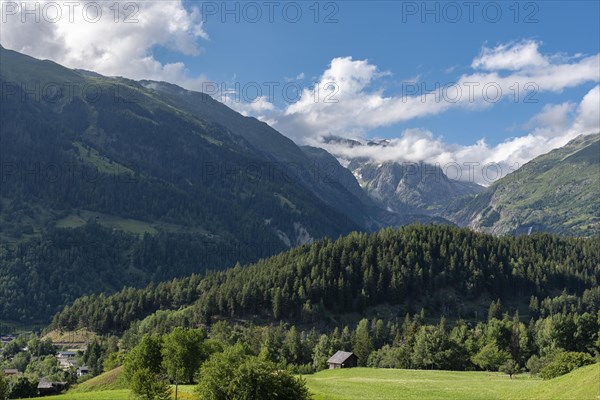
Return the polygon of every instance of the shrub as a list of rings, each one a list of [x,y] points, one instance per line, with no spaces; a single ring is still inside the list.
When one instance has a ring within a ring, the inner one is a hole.
[[[367,365],[373,368],[409,368],[410,364],[409,363],[410,356],[409,352],[405,346],[393,347],[385,344],[382,348],[370,354]]]
[[[526,367],[529,372],[534,375],[540,374],[539,373],[546,363],[543,357],[540,357],[536,355],[532,355],[528,360],[526,363]]]
[[[21,376],[17,378],[10,380],[8,393],[9,392],[8,398],[25,398],[36,397],[38,393],[37,390],[38,381],[36,379],[32,380],[24,376]]]
[[[540,372],[540,376],[545,379],[551,379],[568,373],[577,368],[594,363],[593,357],[586,353],[578,352],[564,352],[559,354],[549,363],[542,368]]]
[[[8,398],[9,390],[9,383],[7,379],[5,378],[4,374],[0,374],[0,400],[4,400]]]
[[[200,376],[197,392],[201,400],[216,400],[237,399],[242,400],[265,399],[292,400],[308,400],[310,397],[304,381],[293,376],[285,370],[279,370],[274,363],[248,354],[247,350],[240,345],[236,345],[225,349],[223,353],[215,353],[202,365],[199,376]]]

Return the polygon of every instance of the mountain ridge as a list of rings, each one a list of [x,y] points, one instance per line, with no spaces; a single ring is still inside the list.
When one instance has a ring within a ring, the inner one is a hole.
[[[600,134],[579,135],[566,145],[535,158],[514,172],[497,181],[481,193],[470,199],[464,199],[453,204],[449,218],[460,225],[496,234],[518,234],[542,231],[575,236],[596,236],[600,234],[600,216],[597,205],[597,197],[600,192]]]

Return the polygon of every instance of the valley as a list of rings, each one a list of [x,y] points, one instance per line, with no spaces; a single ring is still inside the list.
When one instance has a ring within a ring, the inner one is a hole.
[[[599,5],[594,3],[484,3],[483,21],[446,21],[452,4],[393,2],[242,3],[174,2],[85,3],[82,22],[46,14],[61,7],[54,2],[3,2],[0,51],[0,400],[53,398],[59,400],[439,400],[600,400],[600,72]],[[280,21],[260,16],[266,5],[283,8]],[[489,8],[496,8],[497,21],[490,21]]]

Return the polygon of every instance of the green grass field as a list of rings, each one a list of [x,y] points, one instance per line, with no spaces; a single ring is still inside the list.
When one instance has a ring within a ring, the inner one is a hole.
[[[105,227],[119,230],[139,236],[143,236],[145,233],[154,234],[158,233],[158,230],[163,230],[171,232],[185,232],[212,237],[211,233],[201,228],[197,227],[192,228],[174,224],[158,222],[152,223],[134,219],[124,218],[119,216],[86,210],[76,210],[60,220],[56,221],[56,227],[61,228],[75,228],[83,226],[90,220],[94,220],[101,225]]]
[[[118,367],[100,375],[90,379],[76,386],[72,391],[73,392],[84,393],[114,390],[126,389],[127,386],[121,374],[123,367]]]
[[[595,364],[577,370],[564,376],[548,381],[523,375],[510,379],[507,375],[499,373],[409,370],[375,369],[359,368],[343,370],[328,370],[304,377],[316,400],[437,400],[441,399],[458,400],[600,400],[600,364]],[[51,398],[58,400],[129,400],[133,398],[128,390],[123,388],[116,371],[110,371],[72,389],[69,393]],[[186,400],[195,399],[193,386],[179,386],[179,399]]]
[[[314,395],[315,400],[389,400],[393,399],[420,400],[446,399],[453,400],[515,399],[532,400],[600,400],[600,363],[573,371],[567,375],[548,381],[523,375],[511,378],[501,373],[440,371],[373,369],[360,368],[344,370],[329,370],[305,377],[308,385]]]
[[[146,233],[156,234],[157,230],[149,223],[143,221],[125,218],[117,216],[84,210],[80,210],[56,222],[56,226],[59,228],[75,228],[83,226],[87,223],[88,220],[95,220],[102,225],[106,227],[120,230],[137,235],[142,236]]]

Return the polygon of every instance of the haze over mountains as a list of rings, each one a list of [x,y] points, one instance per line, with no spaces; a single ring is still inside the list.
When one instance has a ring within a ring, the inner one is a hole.
[[[322,148],[300,147],[262,121],[239,114],[205,94],[188,91],[169,83],[104,77],[95,73],[70,69],[0,47],[2,102],[0,133],[2,165],[0,217],[2,245],[0,278],[9,284],[1,286],[2,314],[10,318],[43,317],[82,294],[117,290],[126,285],[135,286],[252,261],[327,236],[335,238],[355,230],[368,231],[416,222],[454,224],[499,234],[544,231],[583,236],[598,235],[599,212],[594,202],[599,174],[598,134],[579,138],[566,147],[540,157],[518,171],[519,180],[509,175],[490,187],[449,179],[440,168],[426,164],[376,163],[365,159],[339,160]],[[73,277],[67,286],[59,283],[66,276]],[[358,142],[350,144],[384,146],[384,142],[365,144]]]
[[[591,236],[600,234],[599,213],[596,200],[600,190],[600,134],[580,135],[563,147],[537,157],[517,170],[492,183],[486,188],[472,181],[471,175],[460,170],[456,173],[460,165],[450,164],[448,171],[462,177],[462,180],[448,178],[442,166],[426,162],[386,161],[382,162],[363,156],[348,158],[348,151],[340,152],[340,157],[353,173],[360,185],[376,203],[392,212],[404,214],[418,213],[443,217],[459,225],[494,234],[529,234],[533,232],[549,232],[572,236]],[[362,147],[386,149],[390,143],[386,140],[362,141],[329,136],[323,141],[327,147],[333,149],[341,147],[358,150]]]
[[[428,164],[424,162],[405,162],[397,161],[377,162],[365,157],[356,157],[345,160],[348,168],[353,174],[361,186],[376,202],[389,211],[402,214],[412,214],[417,213],[447,217],[446,209],[449,203],[459,198],[476,194],[483,190],[483,187],[473,182],[450,179],[439,165]],[[389,143],[385,140],[363,142],[332,137],[325,139],[327,145],[340,144],[353,148],[365,146],[385,148]]]

